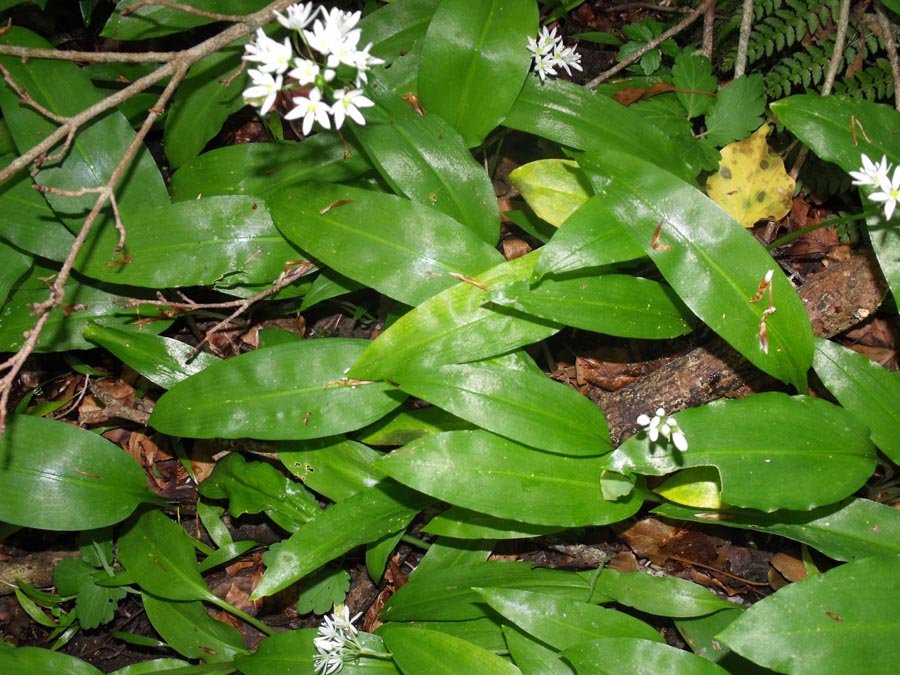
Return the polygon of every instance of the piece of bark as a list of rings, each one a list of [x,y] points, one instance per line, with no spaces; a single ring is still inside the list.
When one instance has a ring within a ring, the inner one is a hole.
[[[708,343],[672,361],[627,387],[611,393],[600,392],[597,402],[605,414],[613,441],[616,445],[640,429],[636,421],[639,415],[662,407],[669,413],[707,403],[722,398],[738,398],[751,392],[785,387],[752,365],[724,341],[713,336]],[[887,287],[873,255],[869,252],[835,263],[824,269],[797,290],[809,314],[814,336],[829,338],[850,328],[874,314],[887,294]]]

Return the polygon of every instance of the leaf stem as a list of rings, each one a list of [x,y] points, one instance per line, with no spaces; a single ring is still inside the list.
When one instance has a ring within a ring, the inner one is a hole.
[[[215,599],[209,597],[209,601],[229,613],[243,620],[268,636],[272,636],[275,632],[272,628],[268,626],[255,617],[219,598],[215,596]]]
[[[833,226],[856,221],[862,220],[881,209],[877,206],[866,210],[859,214],[856,214],[834,218],[811,225],[805,227],[789,233],[775,240],[766,246],[767,251],[772,251],[792,241],[820,228]]]

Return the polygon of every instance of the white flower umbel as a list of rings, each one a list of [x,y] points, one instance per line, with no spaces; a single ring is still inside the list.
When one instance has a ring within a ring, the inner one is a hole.
[[[654,417],[652,418],[645,414],[641,414],[637,419],[637,423],[645,428],[651,441],[656,443],[661,435],[667,441],[671,441],[679,451],[686,451],[688,448],[688,443],[684,434],[679,427],[677,421],[671,416],[667,417],[664,408],[658,408]]]
[[[243,95],[244,99],[259,108],[261,114],[264,115],[271,109],[283,85],[283,79],[281,75],[274,76],[270,73],[264,72],[254,69],[249,69],[248,73],[254,85],[244,90]]]
[[[349,90],[341,89],[334,92],[335,103],[332,106],[331,111],[334,118],[335,129],[340,129],[346,117],[348,117],[360,125],[365,125],[365,120],[359,108],[371,107],[374,106],[374,102],[364,96],[361,89],[357,89]]]
[[[249,42],[245,47],[244,60],[259,63],[259,71],[282,74],[289,69],[293,51],[289,39],[285,38],[282,44],[268,37],[260,27],[254,41]]]
[[[281,25],[291,30],[299,31],[307,27],[315,17],[319,8],[314,8],[312,2],[307,3],[297,3],[286,8],[287,16],[285,17],[277,11],[274,12],[276,18]]]
[[[329,115],[331,108],[327,103],[323,101],[320,89],[316,87],[311,89],[307,97],[294,97],[293,102],[296,106],[283,117],[289,120],[303,118],[302,131],[304,135],[309,135],[314,122],[326,129],[331,129],[331,121]]]
[[[891,168],[885,155],[878,163],[873,163],[864,152],[861,156],[862,166],[859,171],[853,171],[849,172],[850,176],[854,178],[853,185],[862,186],[870,186],[879,187],[881,183],[882,179],[886,179]]]
[[[288,76],[295,79],[300,86],[313,85],[320,74],[320,67],[315,61],[298,57],[293,60],[294,68],[288,72]]]
[[[356,658],[365,651],[357,638],[358,630],[352,625],[359,615],[351,619],[346,605],[342,604],[335,606],[331,617],[325,616],[323,624],[319,628],[314,644],[318,653],[314,657],[314,666],[316,675],[329,675],[339,672],[343,667],[346,661]]]
[[[532,55],[534,70],[543,82],[547,76],[555,76],[557,66],[562,68],[571,76],[571,68],[582,71],[580,63],[581,56],[575,51],[575,47],[566,47],[561,37],[556,35],[556,28],[549,29],[545,26],[541,30],[537,38],[527,37],[527,49]]]
[[[900,200],[900,165],[894,169],[892,180],[889,180],[886,173],[879,177],[879,191],[870,194],[869,199],[873,201],[883,203],[885,215],[885,219],[891,219],[897,206],[898,200]]]

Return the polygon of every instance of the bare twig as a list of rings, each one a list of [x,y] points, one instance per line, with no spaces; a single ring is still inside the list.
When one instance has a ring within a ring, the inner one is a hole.
[[[714,43],[716,11],[716,3],[712,1],[709,5],[704,15],[702,47],[701,51],[706,58],[712,61]]]
[[[891,23],[884,11],[881,1],[875,3],[875,6],[879,24],[886,49],[889,62],[891,66],[895,105],[896,109],[900,110],[900,60],[898,60],[897,48],[897,44]]]
[[[27,61],[29,59],[44,59],[63,60],[86,63],[105,63],[120,62],[149,63],[158,62],[162,63],[170,61],[181,52],[91,52],[71,50],[57,50],[45,48],[35,48],[10,45],[0,45],[0,55],[15,56]]]
[[[172,0],[144,0],[121,10],[121,15],[126,16],[146,6],[162,6],[167,7],[181,11],[185,13],[199,16],[217,21],[225,21],[235,23],[244,21],[245,17],[241,15],[228,15],[205,11],[182,3],[175,2]]]
[[[31,95],[15,82],[13,77],[6,67],[0,64],[0,72],[7,83],[15,92],[19,97],[21,103],[32,108],[45,117],[58,123],[62,124],[68,121],[67,117],[58,115],[49,110],[34,100]]]
[[[735,79],[741,76],[745,73],[748,55],[749,39],[752,28],[753,20],[753,12],[754,4],[753,0],[743,0],[742,13],[742,17],[740,29],[738,47],[735,62],[734,77]]]
[[[587,84],[587,88],[594,88],[639,59],[645,54],[657,48],[666,40],[681,32],[693,23],[706,12],[708,6],[712,4],[715,0],[703,0],[700,5],[674,26],[649,42],[626,59],[596,77]]]

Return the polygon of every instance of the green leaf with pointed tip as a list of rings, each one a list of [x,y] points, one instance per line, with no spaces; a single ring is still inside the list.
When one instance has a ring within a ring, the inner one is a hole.
[[[896,463],[900,463],[900,379],[879,364],[860,354],[824,339],[817,338],[814,366],[817,375],[843,406],[870,427],[872,440],[879,449]]]
[[[136,331],[126,331],[91,322],[83,329],[83,337],[105,348],[127,365],[162,388],[168,389],[221,359],[203,351],[199,353],[189,361],[185,360],[193,350],[191,346],[175,339],[141,333]]]
[[[267,567],[265,575],[253,593],[253,599],[274,594],[335,558],[360,545],[369,543],[406,528],[416,514],[431,503],[432,499],[391,482],[384,482],[374,487],[361,491],[331,506],[264,557]]]
[[[402,317],[376,339],[351,369],[350,376],[376,380],[389,377],[412,366],[421,367],[478,360],[508,352],[524,345],[539,341],[556,333],[560,327],[542,320],[522,315],[514,310],[490,307],[487,303],[487,292],[471,283],[461,283],[429,299]],[[534,253],[501,264],[474,278],[492,290],[513,282],[529,279],[537,259]]]
[[[721,477],[722,501],[731,505],[773,512],[778,509],[811,509],[843,499],[864,485],[875,467],[876,455],[868,436],[868,429],[850,413],[822,399],[771,392],[734,400],[720,400],[704,406],[681,411],[675,417],[689,444],[687,451],[679,452],[669,445],[651,442],[646,432],[631,437],[610,455],[609,467],[617,472],[663,475],[694,466],[715,466]]]
[[[717,638],[742,656],[776,671],[802,675],[855,672],[875,675],[896,673],[896,660],[886,646],[895,641],[900,630],[896,608],[900,602],[900,586],[896,582],[900,569],[900,556],[869,558],[849,563],[790,585],[750,607],[743,616],[728,626]]]
[[[511,657],[520,668],[524,675],[573,675],[573,670],[560,657],[558,653],[545,646],[539,641],[532,638],[516,627],[503,625],[503,631]]]
[[[567,277],[563,280],[545,279],[535,286],[528,282],[518,282],[504,286],[491,294],[491,301],[561,324],[616,336],[653,339],[662,339],[676,337],[690,332],[692,315],[669,287],[658,282],[630,275],[606,274],[607,275]]]
[[[538,8],[534,0],[495,0],[473,3],[468,0],[442,0],[433,15],[424,42],[418,76],[419,97],[426,112],[439,115],[456,128],[470,147],[478,145],[502,121],[515,101],[530,68],[530,55],[526,48],[527,38],[535,36],[538,29]]]
[[[598,407],[586,397],[540,373],[510,369],[489,361],[406,370],[392,378],[403,391],[438,406],[491,432],[549,452],[570,455],[600,455],[611,449],[606,421]]]
[[[143,470],[128,454],[96,434],[62,422],[24,415],[11,415],[0,443],[0,520],[12,524],[47,530],[82,531],[114,524],[126,519],[140,503],[158,503],[156,496],[148,490]],[[39,508],[34,507],[39,499]]]
[[[728,675],[728,671],[715,663],[695,654],[667,645],[641,639],[627,638],[608,638],[581,643],[565,650],[562,656],[575,665],[579,673],[601,673],[605,675],[634,675],[638,673],[666,673],[666,675]]]
[[[722,610],[734,608],[734,604],[720,598],[706,588],[688,580],[668,576],[658,577],[642,572],[623,573],[606,567],[600,574],[596,588],[619,603],[649,614],[671,617],[686,617],[703,615]]]
[[[108,675],[151,675],[157,673],[163,673],[169,675],[179,675],[178,668],[189,668],[196,667],[191,665],[186,661],[173,658],[160,658],[136,663],[113,671]],[[204,669],[204,675],[230,675],[231,671],[225,670],[226,666],[220,666],[219,670]],[[156,643],[150,646],[162,647],[165,645],[160,641],[153,641]],[[190,675],[188,671],[182,675]],[[121,633],[117,633],[117,637],[121,636]]]
[[[794,288],[765,250],[750,233],[695,187],[641,159],[612,150],[583,157],[580,162],[599,194],[604,194],[619,223],[647,253],[673,289],[695,314],[753,364],[765,372],[795,386],[800,393],[807,391],[806,376],[812,361],[812,333],[807,313]],[[758,302],[750,302],[769,271],[774,271],[768,293]],[[760,336],[764,318],[768,341],[764,343]],[[776,312],[766,317],[770,296]]]
[[[374,43],[370,53],[385,60],[389,64],[412,50],[415,43],[424,37],[439,0],[405,0],[401,2],[393,2],[379,7],[362,18],[359,24],[362,34],[360,44]]]
[[[492,246],[496,245],[500,231],[499,209],[491,180],[483,166],[476,161],[458,132],[438,115],[419,115],[408,102],[386,88],[383,82],[375,78],[367,91],[377,106],[367,114],[366,126],[352,126],[353,134],[381,175],[396,193],[407,197],[415,202],[432,207],[466,226],[481,239]]]
[[[376,383],[354,385],[346,380],[346,371],[369,345],[369,341],[334,338],[293,342],[251,352],[212,365],[176,385],[159,399],[149,422],[157,430],[171,435],[207,438],[305,439],[329,436],[361,428],[399,406],[404,397],[388,384]]]
[[[576,527],[614,523],[629,517],[640,507],[642,501],[635,491],[626,499],[615,502],[604,501],[599,489],[600,476],[608,463],[605,457],[571,457],[546,453],[480,430],[441,433],[415,441],[385,456],[377,465],[386,473],[402,483],[452,504],[502,518],[540,525]]]
[[[468,509],[457,507],[451,507],[434,518],[423,527],[423,531],[432,534],[464,540],[471,539],[522,539],[540,536],[565,529],[561,526],[535,525],[491,516]]]
[[[336,271],[406,304],[417,305],[432,296],[459,283],[451,274],[474,276],[497,264],[501,258],[497,251],[466,227],[435,209],[396,196],[340,185],[310,183],[281,190],[267,199],[275,224],[289,240]]]
[[[549,594],[524,590],[504,588],[475,588],[488,605],[518,627],[555,649],[562,650],[587,640],[605,637],[629,637],[658,642],[664,641],[659,633],[646,623],[624,613],[585,602],[575,602]]]
[[[559,159],[545,159],[531,162],[514,169],[509,176],[509,181],[521,193],[522,197],[537,216],[551,224],[558,227],[593,196],[593,191],[575,161]]]
[[[71,655],[36,647],[27,646],[14,648],[10,646],[6,648],[0,648],[0,671],[7,673],[52,673],[62,675],[102,675],[102,672],[90,664]]]
[[[276,444],[279,459],[287,470],[299,478],[310,488],[334,501],[339,501],[365,489],[375,486],[384,476],[375,466],[375,462],[381,455],[361,443],[349,440],[342,436],[302,441],[284,441]]]
[[[378,629],[378,633],[384,640],[395,661],[404,673],[428,673],[432,675],[457,675],[461,673],[491,673],[491,675],[514,675],[522,673],[516,666],[487,650],[463,639],[445,633],[409,626],[387,624]]]
[[[473,429],[474,425],[434,406],[429,407],[396,411],[363,430],[357,437],[360,442],[375,446],[401,446],[425,435],[447,431]]]
[[[232,626],[211,617],[201,601],[175,601],[167,600],[145,592],[142,596],[143,605],[148,618],[155,629],[171,648],[187,658],[201,659],[207,662],[230,662],[237,656],[248,652],[239,632]]]

